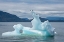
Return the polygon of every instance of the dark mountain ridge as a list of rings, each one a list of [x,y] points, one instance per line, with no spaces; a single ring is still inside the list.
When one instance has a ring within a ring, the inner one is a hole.
[[[0,12],[0,22],[22,22],[28,21],[28,19],[24,19],[26,18],[22,19],[20,18],[15,15],[13,15],[9,13],[1,11]],[[24,20],[25,20],[26,21],[24,21]]]
[[[6,12],[0,11],[0,22],[29,22],[33,19],[24,18],[20,18],[15,15],[11,14]],[[51,22],[64,22],[64,17],[49,17],[43,18],[39,17],[42,22],[48,20]]]

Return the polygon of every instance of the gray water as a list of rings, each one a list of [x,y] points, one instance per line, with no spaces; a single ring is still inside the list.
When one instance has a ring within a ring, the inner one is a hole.
[[[13,31],[14,29],[13,30],[13,25],[21,23],[19,24],[23,24],[21,25],[28,27],[32,27],[31,23],[29,22],[0,22],[0,42],[64,42],[64,22],[50,22],[51,24],[55,29],[55,31],[58,33],[53,37],[47,37],[35,38],[12,38],[14,37],[10,38],[5,38],[7,37],[3,38],[2,36],[2,33],[9,31]]]

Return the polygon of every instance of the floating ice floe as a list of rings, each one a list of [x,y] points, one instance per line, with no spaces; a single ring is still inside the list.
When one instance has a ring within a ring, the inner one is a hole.
[[[15,36],[54,36],[56,32],[53,30],[56,29],[52,27],[48,20],[43,22],[40,21],[39,16],[38,14],[35,14],[35,12],[31,11],[33,18],[32,22],[31,20],[32,26],[32,28],[23,26],[24,25],[18,24],[13,26],[14,30],[15,31],[7,32],[2,33],[3,38],[4,37]]]

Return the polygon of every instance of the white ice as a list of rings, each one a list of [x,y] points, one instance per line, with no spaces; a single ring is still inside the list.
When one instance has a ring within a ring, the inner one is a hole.
[[[31,21],[32,25],[32,28],[23,26],[24,25],[18,24],[13,26],[14,30],[15,31],[7,32],[2,33],[2,36],[16,36],[29,35],[33,35],[46,36],[54,36],[54,32],[55,34],[54,29],[56,29],[52,27],[48,20],[43,22],[42,24],[41,20],[40,22],[39,15],[32,11],[31,12],[34,19]]]

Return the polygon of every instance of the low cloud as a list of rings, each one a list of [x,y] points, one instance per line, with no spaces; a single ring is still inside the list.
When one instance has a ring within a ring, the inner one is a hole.
[[[32,4],[21,2],[23,3],[13,3],[3,2],[5,3],[0,3],[0,10],[4,11],[17,15],[19,17],[31,17],[30,10],[34,10],[34,12],[36,12],[38,14],[42,15],[42,17],[53,16],[61,16],[59,15],[64,16],[64,4]]]
[[[8,2],[19,3],[25,2],[26,3],[33,3],[31,4],[35,3],[39,3],[38,4],[40,3],[41,4],[45,3],[43,4],[57,4],[61,3],[59,4],[64,3],[64,0],[0,0],[0,2]]]

